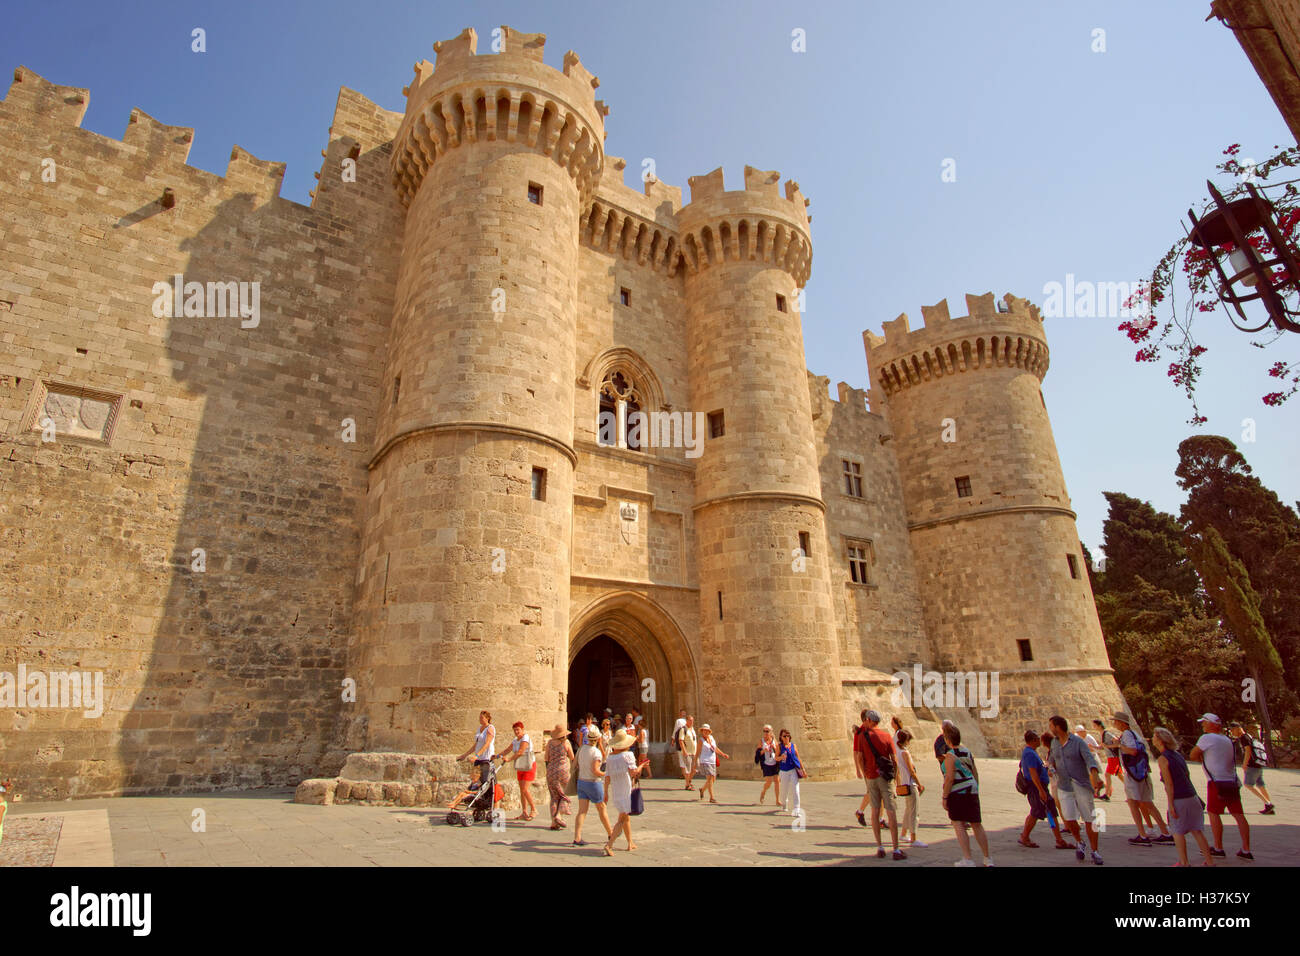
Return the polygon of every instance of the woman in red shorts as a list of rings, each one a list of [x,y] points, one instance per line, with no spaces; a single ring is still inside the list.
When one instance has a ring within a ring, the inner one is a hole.
[[[521,815],[515,819],[527,822],[535,817],[537,810],[531,791],[531,784],[535,778],[536,770],[536,758],[530,736],[524,733],[524,723],[516,721],[512,726],[515,738],[511,743],[508,751],[501,754],[510,753],[516,770],[521,802]]]

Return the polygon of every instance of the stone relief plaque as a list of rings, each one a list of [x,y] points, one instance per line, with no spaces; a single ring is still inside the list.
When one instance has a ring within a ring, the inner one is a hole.
[[[625,543],[631,544],[636,536],[639,509],[637,503],[627,502],[621,502],[619,508],[620,530]]]
[[[122,397],[69,385],[48,382],[42,384],[43,396],[38,402],[29,424],[31,431],[44,432],[52,422],[56,440],[67,437],[106,443],[110,440]]]

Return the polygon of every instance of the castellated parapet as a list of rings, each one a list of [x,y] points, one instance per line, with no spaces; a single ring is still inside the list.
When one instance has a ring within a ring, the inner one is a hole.
[[[482,708],[492,712],[501,745],[517,719],[540,745],[546,730],[590,710],[642,708],[659,771],[676,767],[668,742],[679,707],[710,723],[726,752],[723,776],[755,776],[747,754],[764,722],[792,730],[816,778],[852,778],[847,728],[868,705],[929,737],[942,717],[955,719],[979,752],[1015,754],[1020,718],[1089,717],[1119,702],[1095,625],[1075,531],[1039,385],[1048,363],[1041,323],[1029,303],[973,296],[964,319],[936,305],[914,331],[903,316],[869,341],[869,392],[807,374],[798,304],[813,259],[807,202],[797,184],[751,166],[729,192],[718,169],[679,188],[652,177],[625,185],[626,161],[605,151],[606,106],[596,98],[597,79],[569,52],[554,69],[543,62],[545,36],[501,28],[497,55],[479,54],[473,30],[435,45],[436,62],[419,61],[400,113],[341,88],[309,207],[279,196],[285,165],[233,147],[224,177],[186,165],[195,132],[133,109],[120,142],[80,129],[89,94],[18,69],[0,113],[0,340],[0,535],[13,555],[0,570],[0,675],[32,668],[104,672],[103,716],[0,701],[6,761],[27,798],[282,786],[352,768],[437,768],[438,787],[395,787],[391,800],[447,791]],[[895,700],[890,675],[914,664],[1000,669],[1004,719]],[[158,307],[176,277],[205,285],[258,284],[261,321]],[[387,784],[369,776],[335,792],[389,800]],[[635,436],[631,413],[657,413],[668,428]],[[61,422],[56,441],[43,441],[44,417]]]

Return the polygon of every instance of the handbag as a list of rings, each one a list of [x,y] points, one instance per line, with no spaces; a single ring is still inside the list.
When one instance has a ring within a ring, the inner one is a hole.
[[[1234,773],[1234,778],[1230,781],[1223,781],[1215,779],[1211,777],[1211,782],[1213,782],[1221,800],[1225,803],[1229,803],[1239,798],[1239,792],[1241,787],[1241,783]]]
[[[533,765],[533,754],[530,746],[527,751],[521,750],[519,754],[514,761],[514,768],[518,771],[526,772],[532,769]]]
[[[639,785],[635,785],[631,790],[629,815],[641,815],[644,811],[644,800]]]
[[[896,785],[896,796],[909,796],[911,793],[911,784],[900,784],[902,783]]]

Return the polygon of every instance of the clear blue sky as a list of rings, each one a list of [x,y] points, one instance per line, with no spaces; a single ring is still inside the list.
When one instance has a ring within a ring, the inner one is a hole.
[[[812,199],[814,258],[804,328],[809,368],[860,387],[867,385],[861,333],[905,311],[919,324],[919,307],[945,298],[962,315],[965,292],[1011,292],[1040,303],[1048,281],[1130,281],[1146,273],[1176,235],[1226,145],[1241,142],[1243,155],[1260,161],[1293,140],[1231,32],[1206,16],[1210,0],[1123,0],[1077,4],[1016,0],[907,3],[545,3],[223,2],[29,3],[10,5],[0,43],[0,67],[26,66],[54,82],[91,90],[85,128],[119,139],[135,106],[169,124],[195,127],[191,164],[223,174],[232,143],[289,165],[282,195],[306,203],[340,84],[398,111],[414,61],[433,58],[431,43],[475,26],[484,53],[496,24],[547,33],[546,61],[556,67],[569,48],[602,80],[598,95],[609,103],[607,152],[626,157],[632,182],[644,157],[654,157],[660,178],[675,185],[722,164],[731,188],[740,188],[743,165],[780,170]],[[1091,548],[1099,545],[1105,490],[1120,490],[1176,513],[1183,497],[1172,476],[1190,408],[1157,366],[1137,366],[1116,319],[1059,318],[1046,325],[1053,359],[1044,389],[1082,538]],[[1290,503],[1300,499],[1300,398],[1278,410],[1262,406],[1268,363],[1295,358],[1300,336],[1262,353],[1218,316],[1201,318],[1209,351],[1200,391],[1206,431],[1237,440],[1261,479]],[[207,53],[190,52],[190,30],[207,30]],[[806,30],[807,52],[791,52],[791,30]],[[1257,441],[1241,444],[1242,419],[1257,422]],[[945,158],[956,160],[957,182],[940,181]],[[1091,52],[1095,28],[1106,30],[1106,53]],[[1190,70],[1201,63],[1208,85]]]

